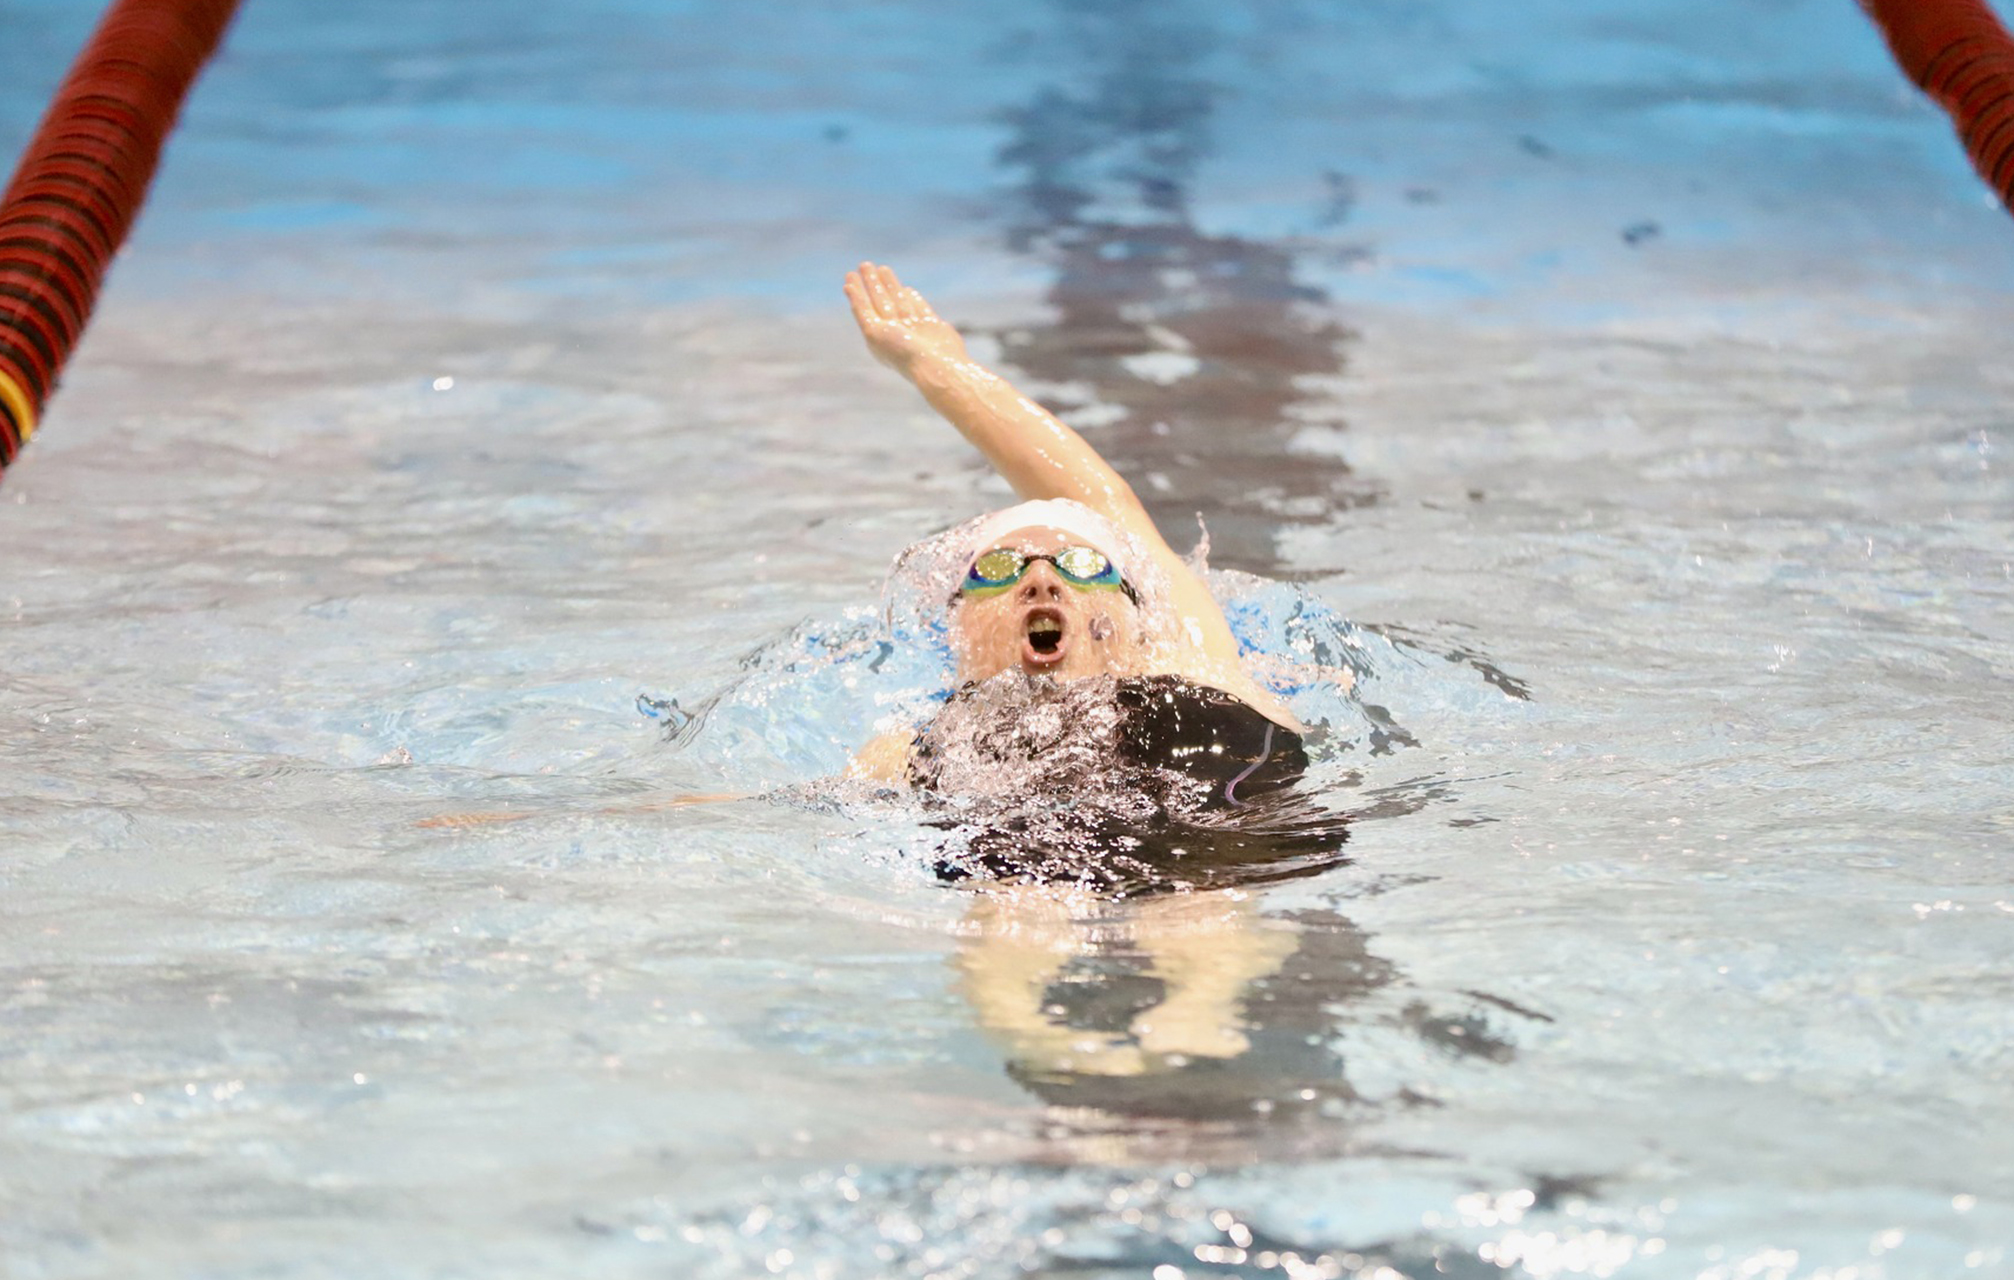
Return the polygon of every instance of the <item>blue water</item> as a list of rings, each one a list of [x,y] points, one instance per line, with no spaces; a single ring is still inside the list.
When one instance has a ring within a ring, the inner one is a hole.
[[[1616,1276],[1888,1280],[2014,1274],[2009,984],[2014,524],[2009,476],[2014,230],[1852,5],[1817,2],[944,5],[249,5],[186,118],[44,429],[1,484],[0,1269],[17,1276]],[[947,888],[920,815],[820,784],[853,745],[941,693],[941,661],[914,647],[875,665],[881,580],[900,548],[1006,498],[960,441],[860,350],[837,281],[862,256],[894,261],[996,360],[1112,455],[1181,544],[1202,522],[1248,640],[1300,660],[1291,619],[1318,615],[1357,692],[1309,687],[1325,802],[1358,812],[1346,866],[1247,892],[1126,900]],[[22,140],[93,18],[88,5],[14,3],[0,55],[0,137]]]

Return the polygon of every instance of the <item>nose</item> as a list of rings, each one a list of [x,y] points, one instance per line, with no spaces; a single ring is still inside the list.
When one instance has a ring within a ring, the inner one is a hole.
[[[1064,598],[1065,585],[1049,561],[1036,561],[1027,568],[1017,590],[1017,599],[1023,603],[1034,603],[1046,600],[1059,600]]]

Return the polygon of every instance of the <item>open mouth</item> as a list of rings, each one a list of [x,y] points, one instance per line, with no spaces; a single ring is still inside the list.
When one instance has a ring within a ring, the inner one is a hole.
[[[1051,665],[1062,660],[1068,645],[1063,614],[1059,611],[1048,608],[1036,608],[1024,616],[1023,661],[1037,667]]]

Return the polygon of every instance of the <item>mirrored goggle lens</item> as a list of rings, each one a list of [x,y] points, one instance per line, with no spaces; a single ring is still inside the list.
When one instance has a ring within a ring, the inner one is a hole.
[[[1087,546],[1072,546],[1053,555],[1030,556],[1011,548],[997,548],[978,557],[969,570],[961,591],[968,595],[990,595],[1006,590],[1021,579],[1029,564],[1036,560],[1045,560],[1054,564],[1065,579],[1081,588],[1105,588],[1131,591],[1117,568],[1102,551]]]
[[[990,585],[1005,585],[1016,579],[1025,567],[1026,561],[1018,552],[1008,549],[995,549],[980,556],[972,566],[969,577],[977,582]]]
[[[1055,557],[1056,566],[1068,577],[1083,583],[1097,582],[1109,578],[1116,582],[1118,576],[1114,567],[1103,553],[1093,548],[1082,546],[1066,548]]]

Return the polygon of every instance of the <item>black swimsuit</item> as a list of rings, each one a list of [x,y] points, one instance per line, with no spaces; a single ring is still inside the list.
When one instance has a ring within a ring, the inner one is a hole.
[[[1087,679],[1063,684],[1011,674],[957,690],[917,739],[908,764],[911,783],[961,818],[936,824],[969,832],[966,847],[938,864],[939,875],[958,880],[977,874],[1012,880],[1073,881],[1110,890],[1252,882],[1311,872],[1339,860],[1344,819],[1285,793],[1309,767],[1302,737],[1230,694],[1171,675]]]
[[[1206,808],[1237,807],[1298,781],[1309,764],[1300,734],[1277,724],[1233,695],[1171,676],[1121,678],[1115,695],[1125,713],[1120,745],[1127,761],[1136,765],[1177,770],[1209,787]]]

